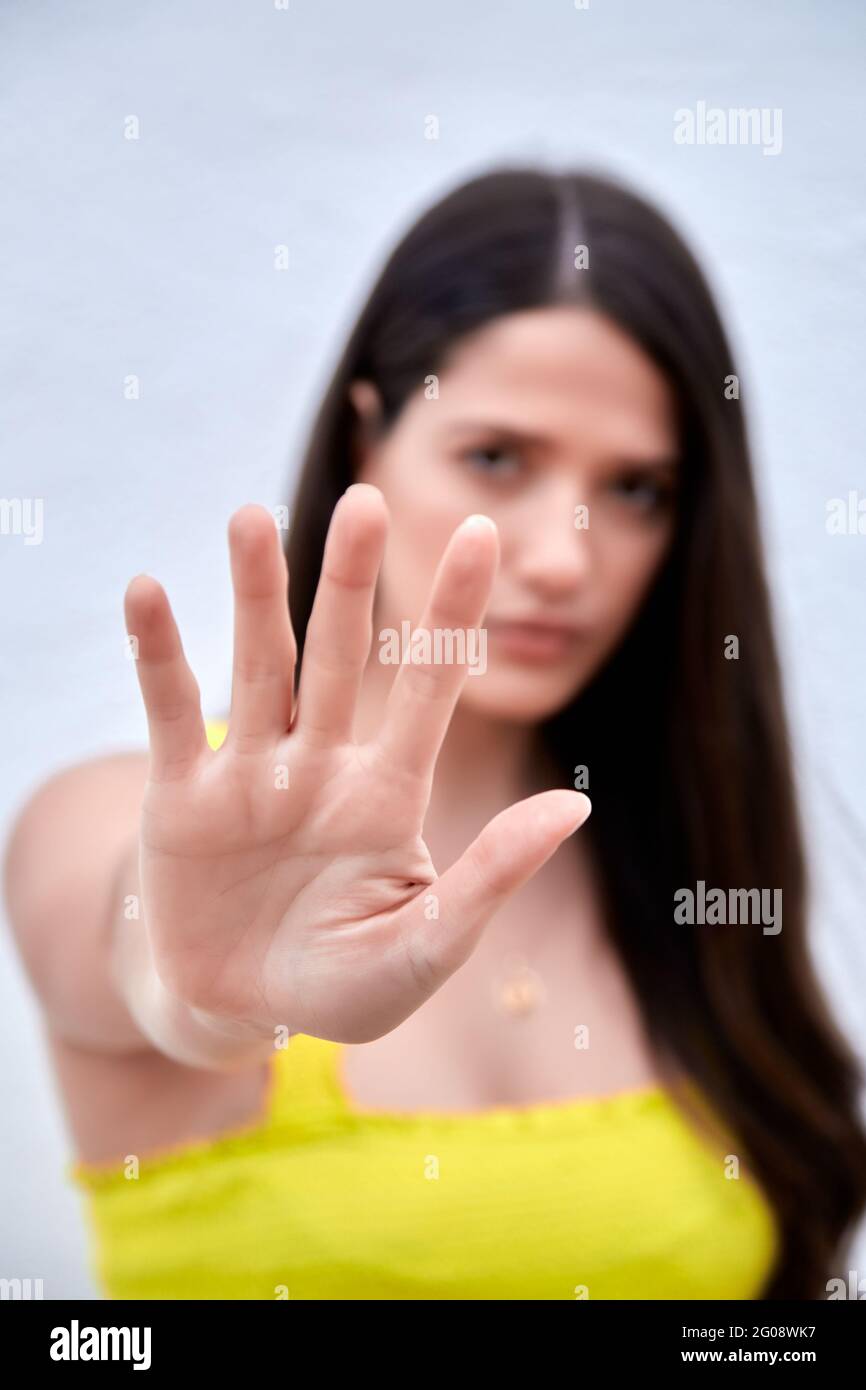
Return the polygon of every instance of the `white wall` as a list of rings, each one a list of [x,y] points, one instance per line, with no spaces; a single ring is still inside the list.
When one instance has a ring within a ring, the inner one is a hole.
[[[26,792],[60,763],[143,742],[144,721],[132,665],[123,658],[122,592],[133,573],[148,569],[166,583],[210,711],[227,703],[231,613],[224,524],[243,501],[281,502],[326,370],[385,250],[423,205],[458,179],[504,157],[591,164],[632,179],[673,214],[705,261],[731,327],[753,430],[819,893],[813,929],[822,967],[849,1027],[862,1033],[866,954],[863,927],[866,742],[863,737],[866,537],[826,535],[825,502],[866,484],[862,358],[866,292],[862,182],[864,11],[858,0],[703,3],[682,0],[515,3],[490,0],[358,4],[292,0],[285,12],[266,0],[152,0],[145,6],[83,0],[47,7],[6,0],[0,19],[4,204],[0,257],[9,310],[2,315],[4,441],[1,495],[44,498],[43,544],[0,534],[3,768],[0,836]],[[1,942],[2,1274],[45,1278],[46,1297],[91,1297],[77,1196],[60,1175],[69,1151],[30,994],[6,933]],[[698,103],[782,109],[783,150],[674,144],[674,111]],[[290,270],[273,270],[273,247],[289,244]],[[124,400],[123,380],[140,376],[141,400]],[[439,141],[423,138],[428,114],[441,120]],[[139,117],[140,139],[123,138],[128,115]]]

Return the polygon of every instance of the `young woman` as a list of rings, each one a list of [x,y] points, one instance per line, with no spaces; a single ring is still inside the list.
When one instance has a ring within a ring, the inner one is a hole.
[[[125,612],[148,718],[150,750],[63,770],[37,792],[19,818],[7,858],[8,895],[23,955],[39,992],[78,1153],[70,1171],[87,1194],[102,1285],[114,1297],[482,1299],[823,1297],[866,1199],[866,1137],[856,1111],[861,1075],[820,994],[807,951],[805,869],[743,419],[730,350],[700,270],[664,218],[633,194],[599,177],[506,169],[467,182],[426,213],[393,251],[352,333],[319,412],[292,508],[286,562],[270,512],[244,506],[228,526],[236,617],[229,721],[206,722],[164,590],[144,575],[129,584]],[[743,909],[682,914],[689,894]]]

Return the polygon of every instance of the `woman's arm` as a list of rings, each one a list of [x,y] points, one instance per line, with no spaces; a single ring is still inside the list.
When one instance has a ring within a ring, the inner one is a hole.
[[[60,771],[39,787],[24,806],[14,825],[5,856],[5,892],[11,922],[27,972],[42,1004],[51,1035],[78,1048],[115,1054],[135,1053],[155,1048],[185,1065],[222,1069],[263,1061],[273,1048],[273,1039],[231,1027],[171,998],[155,976],[143,926],[138,875],[139,823],[148,763],[146,752],[100,758]]]
[[[422,837],[435,763],[468,670],[465,664],[429,662],[397,671],[378,735],[359,745],[354,739],[355,705],[372,647],[375,586],[386,540],[387,510],[378,489],[356,484],[341,497],[331,519],[293,715],[293,692],[297,647],[286,602],[287,566],[272,516],[264,508],[244,507],[230,519],[229,546],[235,597],[235,636],[230,727],[220,751],[208,747],[199,691],[163,588],[145,575],[132,580],[125,597],[126,628],[138,641],[136,668],[148,717],[151,753],[81,765],[50,780],[25,808],[13,835],[7,868],[9,904],[23,954],[55,1035],[76,1046],[130,1054],[153,1046],[184,1065],[232,1071],[265,1059],[286,1030],[352,1043],[383,1036],[416,1010],[466,960],[495,911],[536,872],[590,813],[587,797],[562,789],[540,793],[501,811],[444,873],[438,876]],[[437,570],[421,629],[477,627],[488,601],[499,553],[495,526],[485,518],[468,518],[453,534]]]

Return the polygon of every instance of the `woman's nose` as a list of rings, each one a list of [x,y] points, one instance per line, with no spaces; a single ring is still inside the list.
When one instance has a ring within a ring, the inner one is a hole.
[[[567,498],[561,495],[556,503],[525,519],[525,525],[520,526],[515,542],[515,567],[521,580],[546,597],[553,598],[563,597],[585,585],[592,571],[592,542],[587,508],[576,499],[571,489]]]

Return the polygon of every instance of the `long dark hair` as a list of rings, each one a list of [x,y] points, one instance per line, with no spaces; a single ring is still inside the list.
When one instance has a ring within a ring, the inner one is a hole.
[[[569,786],[577,765],[588,767],[593,813],[587,826],[601,874],[609,929],[639,1001],[656,1052],[694,1081],[738,1139],[780,1223],[780,1254],[761,1294],[764,1298],[823,1298],[866,1200],[866,1135],[858,1115],[860,1066],[833,1021],[810,961],[806,938],[807,878],[743,413],[728,342],[700,267],[666,220],[640,197],[603,177],[508,167],[470,180],[426,211],[392,251],[349,338],[315,421],[295,496],[287,542],[290,610],[301,658],[332,510],[354,476],[359,420],[347,390],[356,377],[374,382],[383,401],[385,429],[462,337],[500,315],[566,302],[593,306],[625,329],[666,373],[679,402],[684,469],[678,529],[670,555],[627,639],[586,690],[538,730]],[[768,935],[757,924],[683,926],[674,919],[674,894],[703,880],[709,888],[782,890],[782,931]]]

